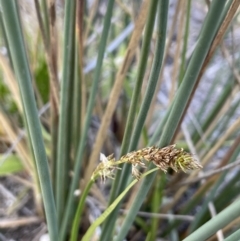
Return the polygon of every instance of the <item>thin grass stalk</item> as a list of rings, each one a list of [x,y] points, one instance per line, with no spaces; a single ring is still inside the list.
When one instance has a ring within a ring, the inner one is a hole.
[[[75,41],[75,21],[76,5],[76,1],[67,1],[65,5],[64,37],[63,52],[63,74],[61,83],[60,116],[58,135],[57,159],[56,188],[56,204],[58,216],[58,224],[60,227],[63,216],[67,193],[69,181],[70,158],[71,136],[71,118],[72,114],[71,110],[72,102],[71,104],[72,91],[74,76],[74,63]]]
[[[138,103],[141,88],[147,64],[147,58],[149,51],[150,43],[154,25],[156,12],[158,1],[152,0],[149,7],[148,15],[143,42],[141,53],[140,60],[137,73],[136,82],[134,88],[133,96],[130,104],[129,113],[127,119],[126,128],[125,128],[123,140],[121,148],[120,156],[125,155],[128,150],[131,135],[132,131]],[[118,185],[121,173],[118,171],[115,178],[113,185],[111,189],[111,192],[109,200],[109,204],[111,204],[115,198],[116,194],[116,188]],[[115,211],[111,215],[106,221],[103,226],[103,231],[101,232],[105,235],[102,235],[101,240],[103,240],[109,236],[106,233],[110,226],[112,222],[111,219],[112,215],[119,213]]]
[[[151,211],[153,213],[158,213],[162,202],[163,195],[163,189],[165,185],[166,177],[165,179],[164,175],[158,174],[156,178],[155,186],[153,192],[153,199]],[[151,223],[151,230],[150,228],[151,236],[151,240],[157,240],[157,235],[159,223],[159,218],[152,218]]]
[[[229,97],[224,104],[224,105],[216,116],[213,120],[213,121],[209,126],[205,132],[201,134],[201,138],[197,144],[196,143],[196,148],[199,150],[202,146],[206,146],[207,147],[205,150],[205,147],[203,152],[200,153],[204,153],[207,154],[208,151],[211,151],[211,144],[213,144],[215,145],[216,143],[210,139],[208,139],[210,134],[217,130],[219,117],[220,118],[223,118],[223,121],[227,111],[230,107],[231,97],[230,95]],[[239,90],[238,86],[236,86],[232,91],[232,95],[233,95],[240,91]],[[218,135],[218,139],[220,139],[223,134],[224,136],[224,133]],[[202,154],[203,159],[204,158],[204,154]],[[224,121],[221,122],[224,124]]]
[[[34,202],[35,204],[37,214],[42,217],[43,216],[42,199],[41,194],[40,185],[38,177],[36,164],[34,159],[32,146],[31,143],[27,142],[28,146],[26,144],[25,140],[19,140],[21,135],[14,127],[15,127],[14,123],[11,120],[0,105],[0,122],[3,128],[9,137],[9,139],[13,141],[12,146],[16,145],[16,147],[15,148],[18,154],[21,158],[21,160],[29,174],[32,179],[33,185]],[[24,122],[24,126],[26,126],[26,119],[23,112],[23,116]],[[0,162],[4,162],[5,156]],[[28,150],[31,148],[31,151]],[[22,107],[22,102],[21,105]]]
[[[80,141],[78,147],[76,160],[74,168],[74,173],[69,192],[67,201],[67,205],[63,219],[60,232],[60,241],[64,241],[67,233],[67,226],[71,224],[70,222],[74,207],[73,208],[74,200],[74,191],[78,186],[80,171],[81,166],[87,138],[88,131],[90,124],[91,120],[91,116],[94,105],[95,99],[97,93],[102,64],[106,46],[106,44],[110,27],[113,7],[114,5],[114,0],[109,0],[106,14],[104,20],[104,26],[100,43],[96,69],[94,73],[93,81],[90,95],[83,129]]]
[[[33,163],[31,158],[29,155],[29,151],[27,147],[26,143],[24,140],[20,140],[17,144],[15,148],[16,151],[20,157],[25,168],[25,169],[29,171],[29,172],[31,176],[34,172],[34,163]],[[18,138],[19,133],[14,128],[14,126],[11,120],[3,109],[4,108],[0,107],[0,122],[1,126],[7,134],[10,140],[16,141],[19,137]]]
[[[48,41],[48,46],[50,43],[50,34],[49,21],[49,17],[47,4],[47,0],[41,0],[41,5],[43,17],[44,29],[44,31],[46,35],[46,37]]]
[[[13,63],[15,72],[18,79],[26,120],[29,130],[30,140],[32,144],[38,172],[42,193],[49,233],[51,240],[58,240],[58,235],[57,218],[54,200],[51,183],[49,171],[47,158],[43,141],[40,124],[37,111],[32,85],[32,80],[29,66],[27,58],[23,36],[21,31],[20,20],[16,11],[17,6],[15,1],[11,0],[7,1],[2,0],[0,1],[2,9],[4,22],[6,30],[10,48],[13,59]]]
[[[216,76],[216,77],[213,81],[211,87],[209,89],[206,93],[206,97],[202,103],[201,102],[201,106],[196,116],[197,119],[199,123],[202,123],[203,118],[204,114],[205,110],[206,112],[206,107],[207,105],[210,101],[211,96],[214,94],[215,90],[218,86],[219,82],[220,74],[219,72]]]
[[[214,146],[218,140],[219,138],[219,136],[223,135],[224,131],[228,128],[227,126],[232,119],[234,118],[233,116],[236,112],[237,109],[239,105],[238,101],[236,101],[236,102],[228,111],[223,114],[225,116],[222,116],[217,124],[216,128],[212,130],[206,138],[208,142],[207,146],[206,147],[206,143],[203,143],[204,146],[205,144],[204,153],[202,156],[204,156],[211,148],[211,146]],[[220,134],[218,135],[214,135],[215,130],[216,131]]]
[[[82,84],[84,80],[83,79],[83,29],[84,7],[84,2],[83,0],[79,0],[77,1],[76,24],[76,28],[75,51],[75,58],[74,79],[73,106],[73,110],[72,114],[73,114],[72,120],[73,124],[72,126],[73,146],[73,160],[75,160],[77,155],[77,151],[78,145],[80,139],[80,135],[82,123],[82,114],[85,112],[82,112],[82,101],[83,97]],[[85,110],[85,106],[83,109]]]
[[[73,159],[75,160],[77,154],[77,150],[79,139],[80,141],[81,113],[81,92],[82,94],[81,87],[81,77],[80,70],[79,65],[80,67],[79,56],[78,40],[77,42],[78,36],[76,36],[75,49],[76,49],[75,54],[75,63],[74,61],[75,66],[74,71],[74,81],[73,96],[73,100],[72,107],[73,105],[72,118],[72,133],[73,153]]]
[[[7,86],[12,95],[13,99],[15,102],[17,106],[19,112],[22,113],[23,111],[23,110],[20,93],[19,92],[18,84],[14,75],[13,70],[13,66],[11,67],[9,63],[8,58],[7,58],[2,55],[0,55],[0,65],[2,69],[2,71],[5,76],[8,80]],[[9,46],[8,48],[8,53],[9,51]]]
[[[156,127],[156,131],[155,131],[150,139],[149,144],[149,146],[155,145],[156,144],[158,139],[162,132],[165,124],[166,123],[168,118],[171,111],[172,105],[170,106],[169,107],[167,111],[162,119],[161,121],[160,119],[158,126]]]
[[[36,11],[37,18],[39,25],[41,33],[42,36],[45,49],[49,46],[49,34],[47,38],[46,25],[44,25],[44,23],[41,13],[41,8],[38,0],[34,0],[34,3]]]
[[[188,0],[187,5],[187,13],[185,21],[185,28],[184,39],[182,53],[180,69],[179,78],[179,84],[180,84],[184,76],[185,71],[186,67],[186,56],[188,40],[189,32],[190,18],[191,8],[191,4],[192,0]]]
[[[80,221],[81,223],[82,214],[86,199],[93,184],[94,184],[94,180],[91,179],[88,183],[86,187],[81,195],[79,203],[77,209],[74,219],[71,231],[71,237],[70,241],[77,241],[79,227]]]
[[[81,113],[80,114],[80,119],[79,123],[80,133],[83,125],[83,119],[86,112],[86,85],[83,72],[83,66],[84,46],[83,48],[84,40],[84,34],[83,30],[84,18],[84,8],[86,4],[84,1],[85,0],[78,0],[77,3],[77,13],[76,28],[78,39],[78,48],[79,68],[80,87],[79,85],[80,90],[81,94],[80,104],[81,102],[80,109]],[[76,155],[77,153],[77,146],[76,147]],[[78,141],[80,140],[79,138]],[[76,143],[77,144],[78,146],[78,143]]]
[[[57,34],[56,13],[56,0],[48,0],[48,6],[49,20],[49,24],[50,42],[50,46],[51,58],[53,65],[54,72],[56,76],[54,80],[55,80],[55,85],[59,87],[59,84],[57,76],[58,74],[58,66],[57,68],[58,60],[58,43],[57,38],[58,38]]]
[[[4,40],[4,43],[7,50],[7,53],[11,69],[12,70],[13,70],[13,66],[12,59],[11,55],[8,41],[6,33],[5,27],[3,23],[3,18],[2,14],[3,15],[1,11],[0,13],[0,29],[2,30],[1,33],[2,33],[1,36]]]
[[[41,33],[43,39],[43,43],[45,51],[46,60],[48,65],[48,70],[50,77],[51,94],[55,103],[55,112],[58,112],[59,102],[59,93],[58,95],[59,88],[58,79],[56,71],[54,68],[54,65],[53,60],[51,57],[50,47],[49,44],[49,40],[47,36],[47,34],[44,29],[44,25],[40,10],[40,6],[38,0],[34,0],[35,7],[38,21]]]
[[[91,30],[91,24],[94,24],[94,19],[96,15],[96,12],[99,6],[99,0],[94,0],[94,3],[93,1],[92,6],[89,12],[88,11],[86,4],[84,4],[84,8],[85,16],[88,16],[88,19],[86,19],[86,24],[84,30],[83,42],[86,43],[87,41],[88,35],[89,37],[89,33]]]
[[[219,25],[221,14],[224,8],[225,2],[221,2],[214,0],[208,13],[203,27],[200,36],[198,43],[192,57],[190,61],[183,80],[181,85],[175,98],[173,106],[171,112],[160,139],[158,146],[160,147],[167,146],[171,141],[173,137],[176,130],[178,124],[186,107],[188,100],[190,97],[195,85],[203,63],[207,55],[216,32]],[[142,203],[148,192],[155,177],[155,174],[149,176],[144,180],[134,201],[131,209],[125,219],[118,236],[116,241],[120,241],[124,239]],[[152,168],[152,165],[149,166]]]
[[[219,112],[221,108],[224,104],[229,96],[235,84],[234,81],[232,81],[229,83],[228,81],[227,85],[224,86],[224,89],[221,95],[218,99],[218,100],[212,109],[204,122],[201,126],[202,131],[205,132],[209,126],[213,121],[213,120],[216,116],[218,112]],[[196,132],[192,135],[192,139],[195,144],[200,140],[200,136],[198,132]]]
[[[225,206],[226,204],[221,202],[221,200],[227,200],[229,203],[229,199],[230,201],[231,199],[236,197],[236,194],[237,196],[239,192],[238,191],[234,194],[233,192],[233,196],[234,197],[230,198],[230,190],[234,188],[231,187],[237,187],[236,183],[238,182],[239,178],[239,170],[236,174],[236,176],[234,177],[226,184],[224,189],[214,197],[214,202],[219,205],[222,205],[219,207]],[[229,191],[229,193],[227,193],[227,197],[229,198],[226,198],[226,192],[225,190]]]
[[[182,241],[197,241],[195,240],[203,241],[210,237],[213,234],[225,226],[230,222],[239,217],[240,213],[239,204],[240,206],[240,199],[239,199],[233,203],[213,218],[206,223],[191,234],[186,238]]]
[[[50,94],[51,111],[50,124],[51,122],[51,163],[50,161],[51,169],[51,177],[53,186],[54,196],[55,194],[56,195],[56,184],[57,176],[56,178],[57,168],[57,147],[58,133],[59,119],[59,115],[55,110],[57,109],[55,101],[52,94],[51,96]],[[55,201],[56,200],[56,196],[55,197]]]
[[[184,23],[186,20],[186,9],[187,5],[185,4],[187,3],[186,1],[182,1],[180,5],[179,14],[179,18],[178,20],[179,22],[177,26],[178,26],[176,42],[175,53],[173,59],[173,65],[171,73],[171,87],[168,100],[169,105],[171,104],[177,89],[178,84],[179,85],[178,81],[179,77],[180,61],[181,57],[181,53],[183,45],[182,40],[184,37]]]

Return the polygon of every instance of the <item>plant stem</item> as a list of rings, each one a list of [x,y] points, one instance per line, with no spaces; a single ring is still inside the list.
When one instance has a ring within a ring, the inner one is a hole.
[[[81,197],[78,206],[77,211],[74,218],[73,225],[71,231],[71,241],[77,241],[78,232],[79,226],[81,219],[82,212],[84,207],[86,198],[94,182],[95,181],[91,179],[88,183],[83,192],[81,195]]]

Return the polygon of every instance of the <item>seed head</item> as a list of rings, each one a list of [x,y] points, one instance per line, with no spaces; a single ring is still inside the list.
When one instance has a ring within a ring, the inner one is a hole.
[[[140,180],[141,174],[138,168],[145,168],[146,166],[144,161],[148,162],[152,162],[158,168],[166,173],[169,167],[173,169],[175,172],[182,171],[187,172],[185,171],[191,170],[198,169],[202,168],[201,164],[196,161],[192,156],[192,155],[188,153],[182,149],[177,149],[174,144],[163,148],[154,147],[156,146],[148,147],[144,148],[140,150],[131,152],[121,157],[119,161],[115,161],[115,159],[112,154],[108,157],[100,156],[101,162],[96,169],[93,174],[94,177],[100,175],[104,181],[106,177],[113,178],[113,171],[116,169],[121,169],[116,166],[122,163],[128,163],[132,165],[132,174],[136,179]]]

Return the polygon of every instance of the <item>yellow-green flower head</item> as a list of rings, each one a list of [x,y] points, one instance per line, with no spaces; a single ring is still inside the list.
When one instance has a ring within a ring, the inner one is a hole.
[[[97,167],[92,176],[92,179],[95,180],[99,175],[105,181],[106,178],[114,178],[114,170],[119,169],[117,166],[122,163],[128,163],[132,165],[132,174],[135,178],[139,180],[141,176],[139,169],[139,167],[146,167],[144,161],[148,162],[152,162],[158,168],[166,173],[168,168],[172,168],[175,172],[193,170],[202,168],[201,164],[196,161],[191,154],[187,153],[182,149],[177,149],[175,145],[172,145],[162,148],[155,147],[155,146],[144,148],[140,150],[131,152],[121,157],[119,161],[115,161],[115,158],[111,155],[107,157],[101,153],[100,158],[101,163]]]

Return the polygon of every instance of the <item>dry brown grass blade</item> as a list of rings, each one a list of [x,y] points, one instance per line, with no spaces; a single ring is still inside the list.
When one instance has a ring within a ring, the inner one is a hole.
[[[128,46],[124,60],[116,76],[116,79],[109,98],[108,104],[106,108],[105,113],[102,119],[101,125],[96,138],[96,141],[93,148],[87,170],[86,170],[84,178],[85,181],[88,181],[96,165],[96,160],[98,160],[101,149],[106,137],[107,129],[109,125],[114,111],[120,94],[122,90],[122,85],[128,69],[133,58],[141,37],[144,26],[146,22],[146,19],[150,2],[145,0],[142,5],[139,15],[135,23],[135,27]]]
[[[133,16],[131,12],[128,7],[128,5],[127,7],[125,3],[122,2],[124,1],[116,0],[116,2],[123,11],[127,14],[133,19]]]
[[[208,163],[210,159],[223,144],[231,134],[232,134],[239,129],[240,125],[240,118],[238,118],[226,131],[220,138],[218,142],[214,145],[204,158],[203,158],[201,163],[202,163],[203,166],[207,164]]]
[[[16,103],[19,111],[22,113],[23,109],[22,108],[21,99],[17,82],[13,73],[8,63],[8,62],[5,57],[1,54],[0,55],[0,64],[2,68],[3,72],[5,75],[8,81],[7,87],[8,86],[10,91],[12,94],[12,96]]]
[[[87,38],[89,34],[89,32],[91,28],[91,24],[93,21],[93,19],[95,15],[99,5],[99,0],[95,0],[92,5],[91,10],[90,8],[89,18],[85,20],[87,20],[86,28],[85,26],[84,33],[83,42],[85,46],[87,43]]]
[[[224,43],[221,44],[221,49],[224,57],[227,61],[232,71],[233,75],[236,79],[238,82],[239,85],[240,83],[240,75],[238,71],[238,68],[232,60],[231,55],[226,47]]]
[[[203,143],[204,143],[207,138],[208,135],[212,132],[213,132],[219,122],[224,115],[226,115],[227,111],[229,110],[232,99],[232,97],[236,96],[236,95],[239,91],[239,86],[237,86],[233,88],[231,93],[226,101],[221,108],[221,109],[217,114],[214,119],[206,130],[203,134],[200,139],[196,145],[197,150]]]
[[[18,154],[21,158],[23,164],[28,172],[31,176],[34,184],[34,189],[33,187],[34,193],[34,197],[37,211],[40,216],[43,216],[42,205],[41,193],[39,185],[37,172],[35,168],[35,166],[30,155],[28,154],[30,153],[26,143],[24,139],[19,140],[18,142],[19,135],[17,130],[13,126],[13,125],[10,120],[5,114],[0,111],[0,123],[9,137],[9,139],[13,141],[13,142],[16,141],[16,144],[15,149]]]
[[[28,153],[29,153],[29,151],[26,144],[24,140],[23,139],[17,143],[15,148],[23,163],[26,169],[30,171],[28,172],[32,172],[34,168],[33,162],[32,161]],[[9,137],[9,139],[13,142],[18,140],[18,137],[20,133],[16,133],[18,132],[14,126],[13,128],[13,126],[10,119],[1,111],[0,112],[0,123]]]
[[[27,217],[15,219],[0,219],[0,228],[13,228],[29,225],[34,223],[38,223],[42,221],[39,217],[33,216],[35,217]]]

